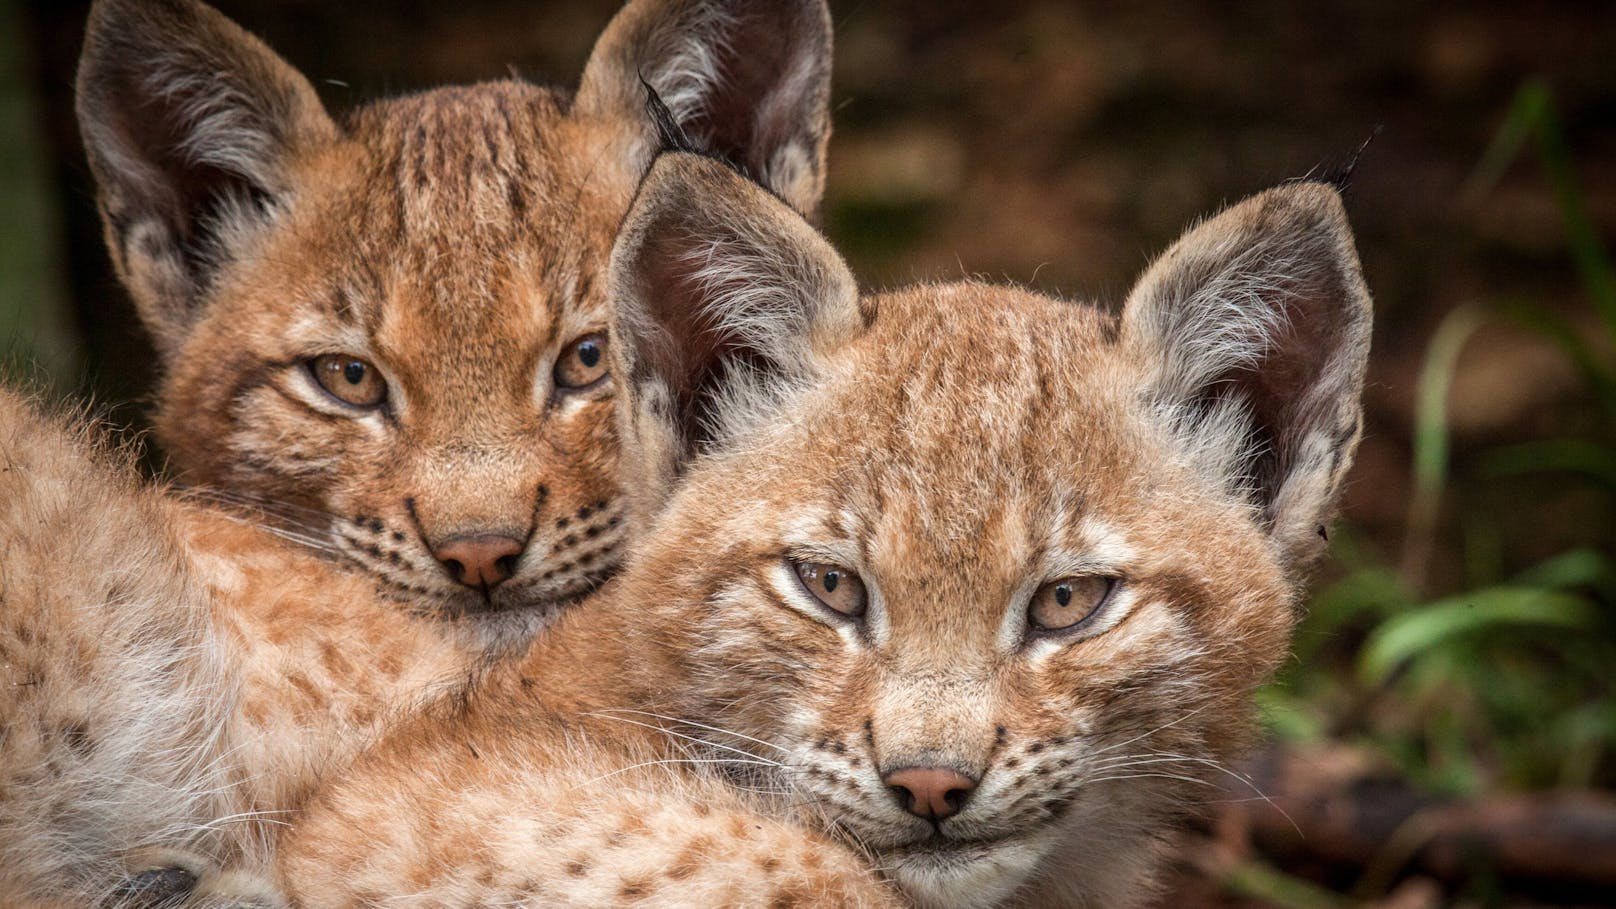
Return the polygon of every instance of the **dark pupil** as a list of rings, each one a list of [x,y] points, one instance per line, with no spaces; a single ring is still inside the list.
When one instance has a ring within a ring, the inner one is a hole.
[[[837,587],[839,583],[839,572],[835,571],[828,571],[824,574],[822,582],[824,587],[827,592],[833,592]]]
[[[577,354],[580,361],[585,367],[592,368],[600,361],[601,353],[599,346],[594,342],[584,342],[578,347]]]
[[[350,384],[357,385],[361,383],[364,378],[366,370],[365,364],[358,361],[349,361],[344,367],[343,374],[345,378]]]
[[[1058,585],[1055,589],[1055,599],[1059,606],[1064,607],[1069,605],[1072,597],[1072,591],[1069,585]]]

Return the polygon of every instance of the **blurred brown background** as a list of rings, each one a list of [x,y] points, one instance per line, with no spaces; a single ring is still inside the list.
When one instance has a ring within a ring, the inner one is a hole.
[[[1616,3],[1209,2],[847,2],[832,2],[838,44],[826,228],[871,285],[977,274],[1117,303],[1140,268],[1195,217],[1276,182],[1340,164],[1379,126],[1346,196],[1378,311],[1367,431],[1334,563],[1321,572],[1319,602],[1299,644],[1302,664],[1267,703],[1281,761],[1302,754],[1305,782],[1356,811],[1365,779],[1391,787],[1368,804],[1404,806],[1387,835],[1442,809],[1528,805],[1532,831],[1579,823],[1592,839],[1532,840],[1526,846],[1587,854],[1593,872],[1507,858],[1482,819],[1458,820],[1458,847],[1416,826],[1403,852],[1328,843],[1278,843],[1251,812],[1232,809],[1206,828],[1172,905],[1616,905],[1616,844],[1607,795],[1616,780],[1616,684],[1611,555],[1616,536],[1616,440],[1612,434],[1613,310],[1601,310],[1603,243],[1616,229]],[[151,355],[108,268],[72,114],[72,77],[87,3],[0,0],[0,332],[12,353],[109,402],[138,401],[149,385]],[[308,73],[334,109],[433,84],[505,76],[571,84],[615,2],[219,0],[216,4]],[[1364,656],[1422,608],[1440,625],[1444,607],[1459,619],[1377,669]],[[1423,374],[1434,339],[1444,334],[1455,356]]]

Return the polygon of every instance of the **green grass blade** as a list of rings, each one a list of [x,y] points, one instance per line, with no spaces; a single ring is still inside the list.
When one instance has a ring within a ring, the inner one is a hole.
[[[1571,473],[1587,477],[1616,493],[1616,450],[1606,445],[1580,439],[1553,439],[1503,446],[1486,452],[1480,457],[1479,468],[1485,476],[1500,477],[1549,472]]]
[[[1512,318],[1551,341],[1569,357],[1593,387],[1594,392],[1607,412],[1616,418],[1616,365],[1608,356],[1596,350],[1570,320],[1555,311],[1533,303],[1518,303],[1508,307],[1508,312]]]
[[[1559,554],[1519,574],[1514,581],[1514,585],[1562,590],[1589,587],[1596,587],[1616,582],[1616,564],[1606,555],[1592,549],[1576,549]]]
[[[1461,191],[1462,197],[1472,204],[1476,203],[1496,186],[1516,159],[1541,120],[1550,98],[1546,85],[1539,80],[1532,80],[1521,86],[1513,98],[1500,127]]]
[[[1583,283],[1612,341],[1616,343],[1616,269],[1599,237],[1574,170],[1571,156],[1549,86],[1541,78],[1525,82],[1516,94],[1496,135],[1464,186],[1463,195],[1473,203],[1492,189],[1519,155],[1528,138],[1534,138],[1545,175],[1557,204],[1572,256]]]
[[[1269,865],[1255,861],[1246,861],[1225,871],[1220,883],[1226,892],[1239,897],[1258,900],[1283,909],[1348,909],[1356,904],[1351,900],[1307,880],[1287,874]]]
[[[1586,599],[1572,594],[1521,586],[1498,586],[1443,599],[1412,613],[1388,620],[1376,629],[1366,642],[1359,660],[1359,678],[1371,685],[1383,684],[1404,663],[1457,638],[1484,630],[1511,626],[1589,627],[1597,620],[1597,612]]]
[[[1418,591],[1423,585],[1425,564],[1429,559],[1448,468],[1448,434],[1447,401],[1456,362],[1469,338],[1485,322],[1481,312],[1472,304],[1453,309],[1440,323],[1428,348],[1416,391],[1413,464],[1413,490],[1408,519],[1408,531],[1403,556],[1403,575],[1407,589]]]
[[[1574,171],[1568,146],[1551,99],[1546,101],[1539,117],[1537,135],[1540,154],[1556,199],[1576,266],[1612,341],[1616,343],[1616,272],[1599,237]]]

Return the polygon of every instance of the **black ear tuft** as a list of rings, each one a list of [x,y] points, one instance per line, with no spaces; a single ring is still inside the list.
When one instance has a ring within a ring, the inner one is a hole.
[[[1332,187],[1339,193],[1345,193],[1361,159],[1371,144],[1383,132],[1384,124],[1378,123],[1372,128],[1369,136],[1352,151],[1344,160],[1331,163],[1323,163],[1302,177],[1288,182],[1294,183],[1303,182],[1323,183]]]
[[[641,74],[640,82],[647,94],[646,108],[648,115],[656,129],[659,146],[659,153],[674,152],[699,152],[697,146],[690,138],[656,90]]]

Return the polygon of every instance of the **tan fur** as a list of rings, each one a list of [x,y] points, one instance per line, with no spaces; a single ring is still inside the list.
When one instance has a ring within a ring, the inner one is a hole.
[[[0,584],[0,685],[14,694],[0,702],[0,893],[9,898],[65,896],[87,902],[110,898],[126,861],[138,867],[155,859],[125,854],[158,846],[250,864],[266,847],[274,826],[319,780],[375,734],[389,713],[428,697],[438,685],[461,685],[477,654],[448,642],[426,618],[397,617],[361,577],[328,570],[298,571],[309,558],[300,548],[239,520],[140,486],[117,456],[98,457],[85,432],[68,430],[8,394],[0,399]]]
[[[1331,188],[1302,183],[1255,196],[1193,230],[1146,274],[1120,319],[1096,308],[982,284],[924,286],[861,298],[843,264],[801,219],[718,164],[692,155],[665,155],[652,170],[616,247],[612,276],[622,429],[651,502],[666,502],[619,579],[468,696],[400,728],[313,802],[284,843],[284,881],[302,905],[761,905],[836,904],[831,886],[881,897],[855,854],[920,906],[1132,906],[1147,900],[1161,838],[1251,738],[1253,692],[1285,655],[1302,569],[1319,547],[1294,529],[1322,527],[1355,444],[1370,308],[1340,202]],[[1064,637],[1028,626],[1029,597],[1044,582],[1085,573],[1121,579],[1091,623]],[[881,775],[910,766],[950,768],[980,782],[961,812],[935,825],[902,811]],[[793,558],[854,569],[871,591],[867,615],[855,621],[815,603],[788,567]],[[721,879],[781,848],[772,831],[788,821],[804,825],[803,846],[817,856],[830,837],[848,844],[828,876],[804,878],[807,858],[748,872],[735,892],[689,882]],[[690,850],[694,870],[669,853],[748,814],[765,834],[761,844],[739,823],[718,851]]]
[[[122,456],[101,456],[95,434],[42,415],[11,395],[0,401],[0,686],[19,693],[0,706],[0,903],[142,904],[134,889],[171,870],[195,905],[271,905],[279,900],[255,878],[286,815],[383,727],[526,638],[610,573],[628,526],[619,506],[612,381],[564,394],[549,380],[558,354],[575,337],[607,328],[602,276],[612,235],[659,140],[644,113],[641,80],[676,86],[682,110],[719,151],[778,176],[776,188],[810,211],[822,186],[829,43],[828,15],[819,0],[634,0],[602,37],[577,95],[512,80],[376,102],[338,122],[325,115],[306,80],[235,24],[194,0],[101,0],[93,7],[79,81],[80,120],[100,189],[110,251],[165,359],[158,430],[188,492],[140,488]],[[527,550],[513,579],[486,592],[455,584],[427,551],[443,538],[492,530],[524,537]],[[361,355],[386,371],[391,391],[386,412],[351,413],[312,382],[304,360],[326,352]]]

